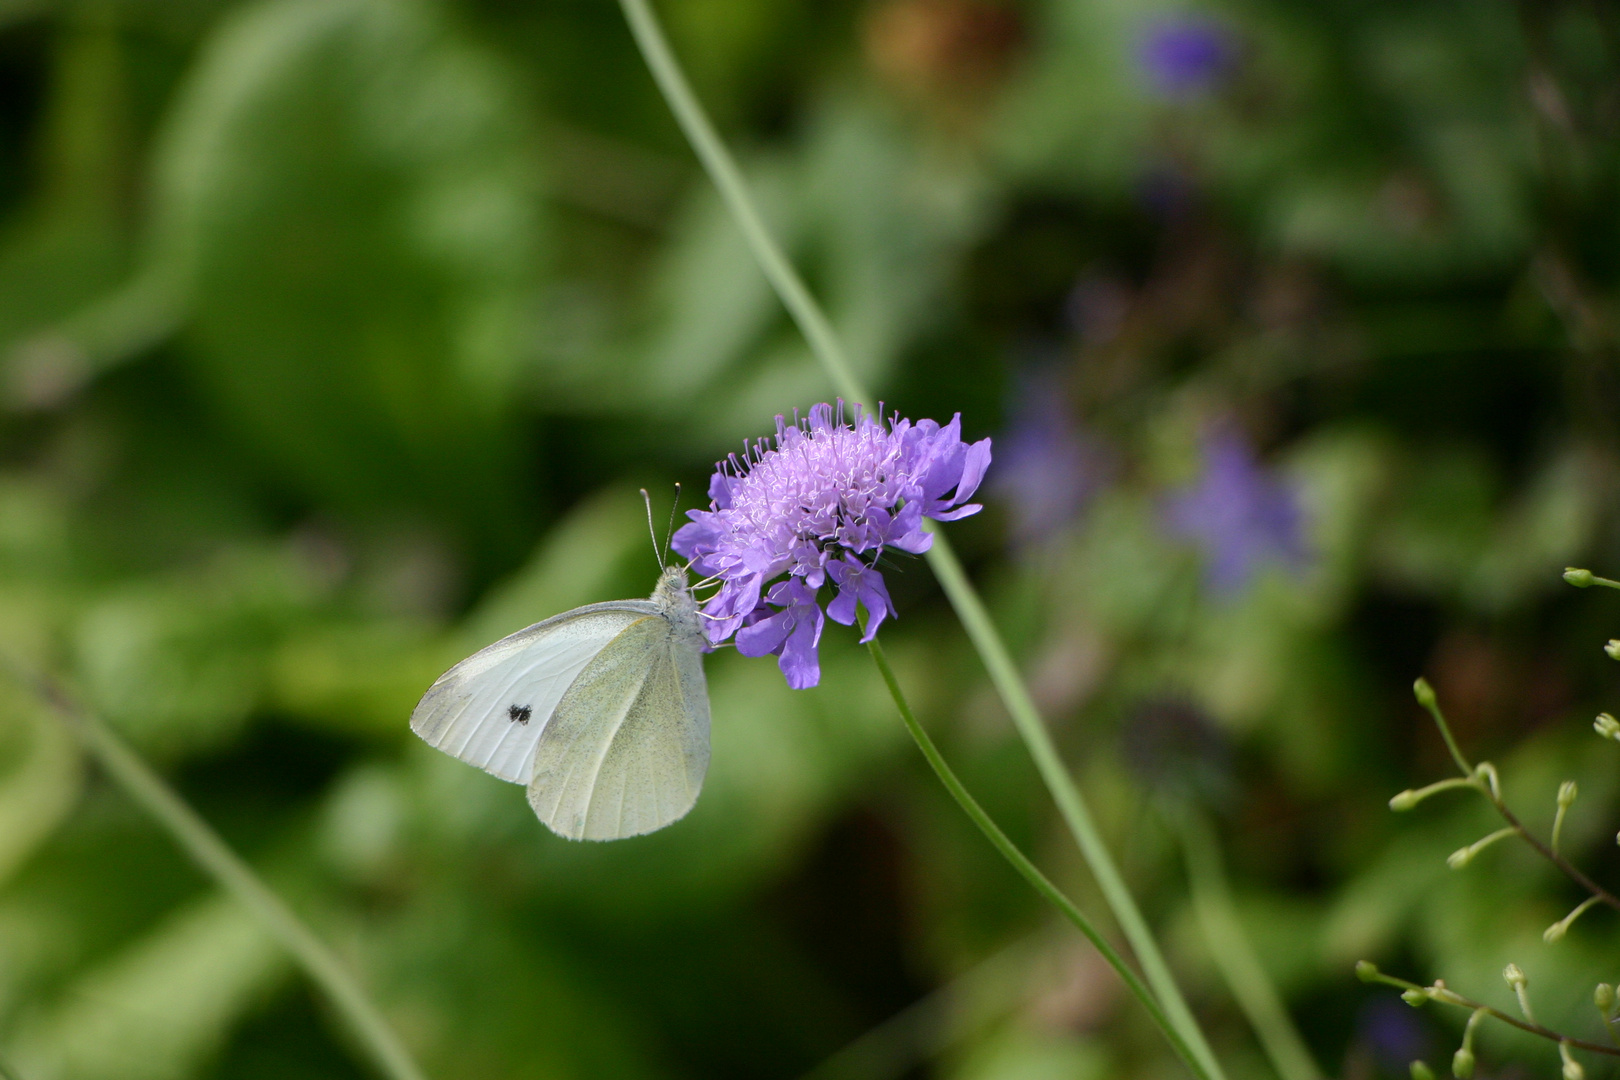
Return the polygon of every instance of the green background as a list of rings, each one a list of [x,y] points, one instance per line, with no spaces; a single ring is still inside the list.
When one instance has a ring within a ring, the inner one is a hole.
[[[981,1080],[1182,1076],[1163,1042],[1096,956],[1000,863],[927,772],[851,631],[829,625],[819,689],[790,692],[771,661],[712,655],[713,765],[697,809],[664,833],[608,845],[568,844],[543,830],[516,789],[420,745],[405,724],[418,695],[451,662],[568,606],[649,593],[658,571],[636,488],[699,506],[712,462],[831,393],[684,144],[610,0],[8,0],[0,9],[0,642],[15,662],[60,674],[179,788],[352,965],[432,1078],[938,1077]],[[1582,896],[1522,847],[1503,844],[1454,873],[1443,856],[1495,827],[1488,810],[1454,794],[1397,818],[1385,800],[1451,768],[1409,685],[1428,676],[1471,755],[1496,760],[1521,816],[1545,834],[1559,780],[1580,780],[1565,849],[1612,888],[1619,749],[1595,739],[1590,716],[1615,705],[1614,598],[1561,584],[1565,564],[1620,573],[1620,17],[1604,4],[1237,0],[1185,6],[1121,0],[673,0],[660,6],[675,48],[868,383],[905,416],[963,419],[964,435],[998,439],[982,514],[949,527],[1233,1078],[1272,1075],[1210,959],[1171,824],[1191,806],[1215,823],[1241,923],[1329,1076],[1402,1076],[1410,1056],[1446,1062],[1464,1016],[1412,1010],[1351,974],[1359,958],[1511,1008],[1501,965],[1521,964],[1544,1022],[1596,1039],[1591,984],[1617,978],[1615,914],[1597,909],[1552,947],[1539,934]],[[22,690],[0,682],[0,1054],[27,1080],[368,1076],[341,1023],[254,921],[202,877]],[[1100,921],[1102,903],[925,563],[899,559],[886,573],[900,613],[883,638],[925,724],[1005,829]],[[1210,431],[1236,433],[1299,507],[1301,558],[1271,558],[1236,590],[1210,587],[1201,548],[1165,527],[1165,501],[1197,481]],[[1005,453],[1037,408],[1086,447],[1083,498],[1028,526],[1039,467]],[[1160,84],[1143,50],[1172,25],[1215,35],[1220,61],[1190,90]],[[1479,1052],[1489,1075],[1552,1075],[1554,1048],[1486,1027]]]

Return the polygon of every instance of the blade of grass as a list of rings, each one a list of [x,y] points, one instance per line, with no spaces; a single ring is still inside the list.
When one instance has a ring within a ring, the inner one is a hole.
[[[1190,808],[1181,818],[1181,842],[1191,884],[1194,909],[1213,959],[1281,1080],[1323,1080],[1323,1076],[1254,949],[1234,909],[1215,834],[1208,824]]]
[[[1225,1080],[1220,1068],[1099,833],[1082,796],[1067,772],[997,630],[943,535],[936,532],[928,558],[1023,739],[1167,1015],[1212,1080]],[[835,330],[763,223],[739,169],[690,88],[646,0],[618,0],[639,48],[678,122],[738,224],[766,276],[803,333],[839,396],[875,410],[876,402],[859,383]]]
[[[380,1075],[392,1080],[426,1080],[390,1026],[340,960],[174,790],[111,730],[52,681],[7,662],[15,679],[61,717],[110,777],[165,828],[189,857],[258,918],[268,932],[285,947],[341,1014]]]

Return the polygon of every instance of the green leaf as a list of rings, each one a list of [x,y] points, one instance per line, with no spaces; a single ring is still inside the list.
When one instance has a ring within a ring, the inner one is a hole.
[[[17,1066],[24,1075],[45,1080],[184,1080],[216,1054],[237,1021],[286,975],[290,965],[281,950],[246,911],[230,898],[214,897],[179,910],[154,929],[70,984],[51,1007],[35,1012],[14,1039]]]
[[[290,551],[231,551],[206,567],[124,587],[96,603],[83,617],[75,635],[77,670],[90,703],[143,748],[161,756],[215,746],[232,739],[266,695],[268,649],[310,618],[329,584],[314,566]]]
[[[156,259],[183,267],[192,300],[191,365],[209,398],[238,436],[304,494],[352,514],[408,509],[441,527],[500,533],[524,517],[513,485],[524,446],[511,419],[528,349],[540,227],[533,139],[505,72],[491,55],[468,40],[428,0],[270,0],[238,11],[213,35],[175,107],[156,159]]]

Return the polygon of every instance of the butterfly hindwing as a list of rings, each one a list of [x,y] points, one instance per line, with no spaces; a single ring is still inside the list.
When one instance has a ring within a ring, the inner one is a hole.
[[[626,628],[658,610],[646,601],[622,601],[577,608],[506,637],[455,665],[430,687],[411,716],[411,728],[429,744],[503,779],[518,783],[529,783],[535,749],[569,687],[593,659]]]
[[[684,816],[698,798],[709,759],[709,711],[700,653],[666,618],[656,614],[626,627],[591,660],[562,697],[536,746],[528,794],[533,810],[555,833],[574,839],[613,839],[654,831]]]

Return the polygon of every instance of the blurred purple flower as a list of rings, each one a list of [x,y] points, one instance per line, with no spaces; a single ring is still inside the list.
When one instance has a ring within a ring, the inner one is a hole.
[[[1357,1040],[1366,1044],[1382,1067],[1391,1072],[1405,1072],[1409,1062],[1424,1055],[1430,1049],[1431,1039],[1423,1022],[1411,1007],[1399,1003],[1392,997],[1379,997],[1368,1002],[1357,1018]]]
[[[1168,223],[1184,220],[1197,204],[1198,192],[1196,184],[1181,168],[1173,164],[1165,163],[1146,170],[1138,177],[1135,187],[1136,197],[1145,210]]]
[[[1238,56],[1237,44],[1229,28],[1214,19],[1190,14],[1179,14],[1161,18],[1149,27],[1141,42],[1138,58],[1141,67],[1156,90],[1168,96],[1186,98],[1215,89],[1229,74]]]
[[[932,545],[921,519],[955,520],[978,512],[980,505],[964,503],[978,487],[991,460],[990,439],[967,445],[960,440],[960,414],[943,427],[931,420],[875,420],[856,408],[853,423],[846,422],[841,401],[836,412],[827,404],[814,405],[807,419],[790,425],[779,415],[774,446],[761,440],[719,464],[710,484],[711,509],[689,511],[690,522],[675,533],[672,545],[701,574],[721,580],[720,590],[703,605],[709,641],[717,645],[735,634],[738,651],[749,656],[776,655],[789,685],[798,690],[819,682],[818,642],[825,620],[818,593],[829,577],[838,592],[824,614],[843,625],[854,624],[858,602],[871,617],[862,640],[870,642],[884,618],[895,613],[876,564],[886,548],[921,554]],[[765,591],[766,584],[784,572],[789,577]]]
[[[1263,563],[1278,560],[1299,563],[1305,556],[1301,511],[1292,488],[1260,467],[1247,443],[1231,431],[1220,431],[1204,439],[1204,471],[1198,482],[1170,498],[1165,509],[1165,522],[1173,534],[1193,540],[1205,550],[1209,585],[1217,592],[1230,593],[1241,590]]]
[[[1077,426],[1061,390],[1048,378],[1025,379],[1014,406],[1011,426],[1003,438],[996,487],[1005,495],[1011,512],[1011,533],[1015,544],[1024,545],[1041,541],[1076,517],[1107,479],[1106,451]]]

